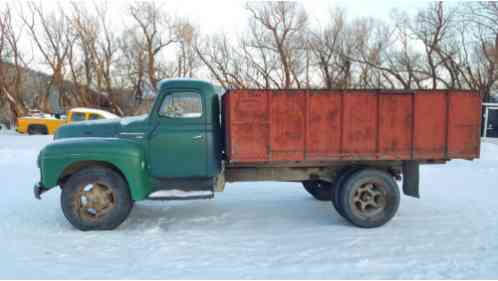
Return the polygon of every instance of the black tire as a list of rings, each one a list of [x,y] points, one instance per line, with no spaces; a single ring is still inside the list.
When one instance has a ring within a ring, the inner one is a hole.
[[[61,200],[61,204],[64,215],[73,226],[78,229],[83,231],[94,230],[112,230],[119,226],[128,216],[133,206],[133,202],[130,194],[128,185],[121,175],[112,169],[104,167],[90,167],[81,170],[70,176],[64,183],[62,187]],[[105,202],[105,208],[91,208],[89,204],[104,205]],[[90,186],[92,188],[88,191],[84,191]],[[97,192],[94,188],[99,190],[96,197]]]
[[[323,201],[331,201],[332,195],[332,191],[333,185],[330,183],[325,181],[319,180],[309,180],[302,182],[302,183],[306,191],[313,196],[316,200]]]
[[[342,209],[345,218],[353,224],[360,227],[367,228],[379,227],[388,222],[396,213],[398,209],[400,201],[400,194],[398,186],[391,175],[382,171],[371,169],[362,169],[350,176],[344,183],[340,191],[338,203]]]
[[[350,168],[340,173],[340,175],[339,175],[334,183],[334,188],[332,194],[332,203],[335,209],[341,216],[345,218],[345,215],[341,205],[339,201],[341,191],[344,184],[347,179],[353,174],[360,169],[358,168]]]
[[[27,131],[29,135],[46,135],[48,134],[48,130],[46,126],[42,125],[29,125]]]

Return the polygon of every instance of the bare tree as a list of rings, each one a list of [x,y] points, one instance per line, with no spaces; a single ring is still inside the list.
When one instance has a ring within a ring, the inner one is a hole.
[[[160,7],[156,6],[155,2],[136,2],[129,7],[130,14],[136,23],[141,37],[144,37],[140,41],[142,45],[141,49],[145,50],[146,62],[146,71],[151,87],[155,90],[157,86],[158,78],[158,71],[157,58],[160,52],[166,47],[174,43],[176,39],[174,36],[174,26],[172,21],[168,15],[164,13]]]
[[[256,48],[264,49],[267,55],[277,55],[280,63],[279,71],[281,76],[279,86],[282,88],[301,87],[300,79],[303,72],[302,58],[305,40],[304,36],[307,25],[307,15],[304,9],[301,5],[294,2],[261,2],[259,3],[252,3],[245,6],[251,15],[249,25],[251,30],[252,38],[247,44]]]
[[[101,29],[101,33],[98,37],[97,45],[93,52],[95,60],[96,72],[97,81],[102,81],[104,86],[105,92],[113,112],[123,116],[124,113],[115,96],[113,85],[113,72],[112,72],[115,62],[118,50],[117,39],[113,32],[109,28],[109,22],[107,12],[108,8],[107,6],[108,2],[105,2],[105,5],[100,4],[100,6],[95,5],[95,9],[97,12],[97,16]],[[98,89],[103,89],[99,85]]]
[[[311,56],[306,36],[307,16],[304,10],[299,4],[287,2],[250,3],[246,7],[250,14],[247,36],[237,40],[231,40],[224,34],[219,34],[200,40],[194,45],[194,49],[200,60],[206,67],[212,78],[226,88],[242,88],[247,87],[270,88],[299,88],[309,84],[310,79],[310,64]]]
[[[392,25],[370,19],[356,21],[353,41],[355,52],[349,57],[352,61],[360,64],[360,77],[365,77],[365,73],[370,71],[370,77],[375,77],[371,83],[361,78],[364,83],[360,83],[360,87],[366,87],[370,84],[380,87],[411,89],[424,88],[462,88],[461,75],[458,70],[459,63],[456,59],[458,47],[453,26],[455,15],[455,10],[446,8],[442,2],[430,3],[428,7],[419,11],[415,17],[410,17],[405,13],[393,12],[391,16],[394,20]]]
[[[115,66],[119,49],[117,37],[109,29],[109,23],[107,13],[107,8],[108,2],[93,3],[92,10],[96,12],[92,15],[85,9],[73,1],[72,6],[72,14],[68,17],[72,25],[72,29],[76,34],[78,49],[72,48],[68,58],[73,80],[83,96],[87,96],[84,100],[88,100],[88,95],[91,88],[95,88],[100,96],[109,106],[111,111],[119,115],[123,115],[124,113],[114,88],[114,72]],[[82,54],[82,59],[75,65],[75,59],[74,55],[75,51]],[[75,69],[81,73],[76,73]]]
[[[461,22],[466,26],[461,29],[462,50],[459,54],[462,62],[462,67],[461,71],[466,79],[467,84],[473,89],[480,91],[484,100],[488,102],[492,88],[497,88],[498,74],[498,6],[497,2],[472,2],[467,4],[463,7],[462,18],[465,19]],[[469,34],[469,30],[473,31]]]
[[[413,88],[412,81],[412,72],[403,66],[407,66],[400,63],[404,58],[395,52],[397,48],[396,44],[399,42],[393,27],[383,22],[369,18],[361,18],[352,22],[351,29],[347,32],[351,34],[347,40],[351,46],[347,49],[353,49],[347,53],[343,53],[351,63],[355,63],[352,67],[354,81],[353,83],[355,87],[364,88],[398,88],[409,89]]]
[[[430,3],[428,8],[419,12],[414,21],[412,29],[414,36],[423,43],[425,52],[426,72],[429,77],[432,89],[438,88],[438,84],[442,83],[444,88],[455,88],[457,77],[449,63],[449,58],[454,55],[454,50],[449,49],[447,43],[452,35],[451,28],[455,14],[454,10],[446,7],[443,2]]]
[[[73,9],[71,15],[67,15],[68,19],[71,23],[71,27],[76,36],[76,44],[72,45],[68,54],[68,62],[72,80],[77,90],[76,95],[80,104],[86,106],[96,106],[90,96],[90,89],[93,84],[95,73],[95,54],[98,31],[98,25],[97,20],[89,15],[87,11],[75,2],[71,3]]]
[[[347,42],[347,28],[345,20],[344,11],[339,9],[336,11],[331,11],[330,14],[331,21],[322,29],[316,31],[310,30],[311,35],[309,47],[314,56],[316,66],[319,71],[324,88],[349,88],[351,85],[351,62],[348,58],[350,56],[350,49]]]
[[[21,18],[25,24],[46,65],[50,67],[52,74],[51,86],[56,88],[59,99],[59,105],[63,108],[69,104],[69,98],[67,97],[64,82],[67,58],[71,48],[75,41],[75,34],[70,30],[70,26],[66,19],[63,8],[59,7],[50,14],[45,13],[42,8],[41,4],[36,4],[30,1],[27,5],[28,9],[28,14],[23,14]],[[53,111],[49,106],[48,99],[50,91],[47,89],[47,94],[43,95],[40,102],[40,107],[46,111]]]
[[[215,79],[224,89],[233,88],[244,88],[249,86],[245,81],[242,74],[244,66],[242,63],[242,55],[236,51],[238,49],[231,45],[230,40],[223,34],[217,35],[198,41],[194,47],[194,49],[200,59],[207,67],[213,79]]]
[[[25,113],[27,108],[23,99],[22,84],[23,80],[22,69],[23,62],[19,44],[20,37],[22,33],[22,29],[14,27],[13,12],[10,6],[7,3],[0,12],[0,101],[7,101],[13,120]]]
[[[191,23],[186,20],[182,20],[175,24],[175,32],[179,47],[177,53],[177,77],[194,77],[194,72],[200,65],[198,56],[196,54],[194,49],[194,45],[197,40],[198,34],[195,28]]]
[[[138,105],[144,100],[144,93],[146,86],[150,84],[145,82],[146,78],[146,51],[141,41],[141,38],[137,31],[132,29],[127,29],[118,40],[120,52],[117,63],[118,75],[123,80],[120,84],[122,88],[131,88],[134,94],[135,100]]]
[[[52,112],[59,109],[50,107],[49,99],[56,90],[60,106],[80,105],[100,107],[104,105],[120,115],[145,111],[143,101],[154,95],[159,78],[174,77],[211,78],[225,88],[329,88],[454,89],[469,88],[479,91],[485,100],[497,88],[498,72],[498,4],[494,2],[474,2],[455,6],[440,2],[430,3],[413,16],[397,11],[393,12],[390,20],[386,21],[370,18],[354,18],[348,21],[342,9],[331,10],[329,21],[318,27],[309,25],[307,15],[301,4],[292,2],[263,2],[247,4],[247,26],[243,36],[233,38],[225,34],[203,35],[188,19],[176,20],[156,2],[134,2],[127,8],[133,22],[122,30],[112,30],[106,1],[87,6],[74,2],[70,4],[71,9],[58,7],[47,12],[38,4],[29,2],[19,5],[22,9],[20,17],[13,17],[7,4],[0,13],[0,54],[2,61],[0,68],[0,102],[8,103],[15,116],[26,111],[26,99],[23,95],[23,78],[25,62],[20,50],[21,31],[26,30],[39,58],[50,71],[51,81],[48,89],[38,96],[40,109]],[[130,107],[130,92],[135,98]],[[21,30],[16,20],[24,24]]]

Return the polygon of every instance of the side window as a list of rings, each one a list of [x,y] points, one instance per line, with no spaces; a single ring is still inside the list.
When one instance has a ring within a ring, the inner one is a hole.
[[[95,120],[102,119],[102,116],[101,116],[97,114],[89,114],[88,120]]]
[[[202,100],[200,94],[193,92],[175,92],[177,93],[170,94],[165,97],[159,111],[159,115],[172,118],[198,118],[202,116]]]
[[[80,121],[84,121],[85,119],[85,113],[77,112],[73,112],[72,115],[71,119],[73,119],[70,121],[76,122]]]

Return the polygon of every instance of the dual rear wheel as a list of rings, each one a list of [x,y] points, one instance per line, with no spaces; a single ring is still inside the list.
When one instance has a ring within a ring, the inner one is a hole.
[[[366,228],[378,227],[388,222],[395,214],[399,206],[400,198],[399,188],[391,175],[383,171],[372,169],[359,169],[357,170],[349,170],[341,173],[334,184],[326,182],[308,181],[303,183],[307,191],[315,198],[322,201],[331,201],[339,214],[354,225]]]

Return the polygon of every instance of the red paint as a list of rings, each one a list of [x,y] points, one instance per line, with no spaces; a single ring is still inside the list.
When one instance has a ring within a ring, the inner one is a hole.
[[[379,95],[379,140],[379,158],[388,160],[409,159],[411,158],[412,148],[413,114],[412,108],[413,104],[413,96],[404,94],[392,94],[390,95]]]
[[[448,146],[448,158],[466,158],[470,155],[478,155],[480,148],[480,142],[475,140],[480,138],[481,102],[468,92],[461,91],[449,95],[449,111],[448,116],[449,120],[448,133],[448,138],[447,142]]]
[[[446,157],[445,147],[446,145],[447,123],[447,95],[445,92],[429,91],[420,91],[415,93],[414,97],[415,101],[415,115],[416,117],[414,121],[414,159],[442,159]]]
[[[477,93],[468,91],[421,91],[409,92],[349,90],[232,90],[223,97],[228,160],[232,163],[282,162],[311,161],[354,160],[444,160],[454,158],[472,159],[479,157],[480,133],[480,98]]]
[[[283,91],[279,92],[273,92],[271,96],[271,114],[270,131],[271,137],[270,142],[271,156],[271,160],[280,161],[300,161],[304,160],[305,131],[306,111],[306,93],[301,91],[286,92]]]
[[[341,151],[341,132],[342,128],[341,115],[341,110],[342,94],[336,94],[332,95],[322,91],[310,91],[308,97],[308,124],[306,148],[306,152],[307,159],[319,160],[324,158],[332,160],[336,159],[340,159]],[[326,104],[326,107],[322,106]]]
[[[368,93],[367,91],[345,91],[343,98],[343,117],[342,146],[341,159],[359,160],[362,159],[366,160],[371,159],[375,159],[377,148],[378,110],[378,99],[377,95]]]

